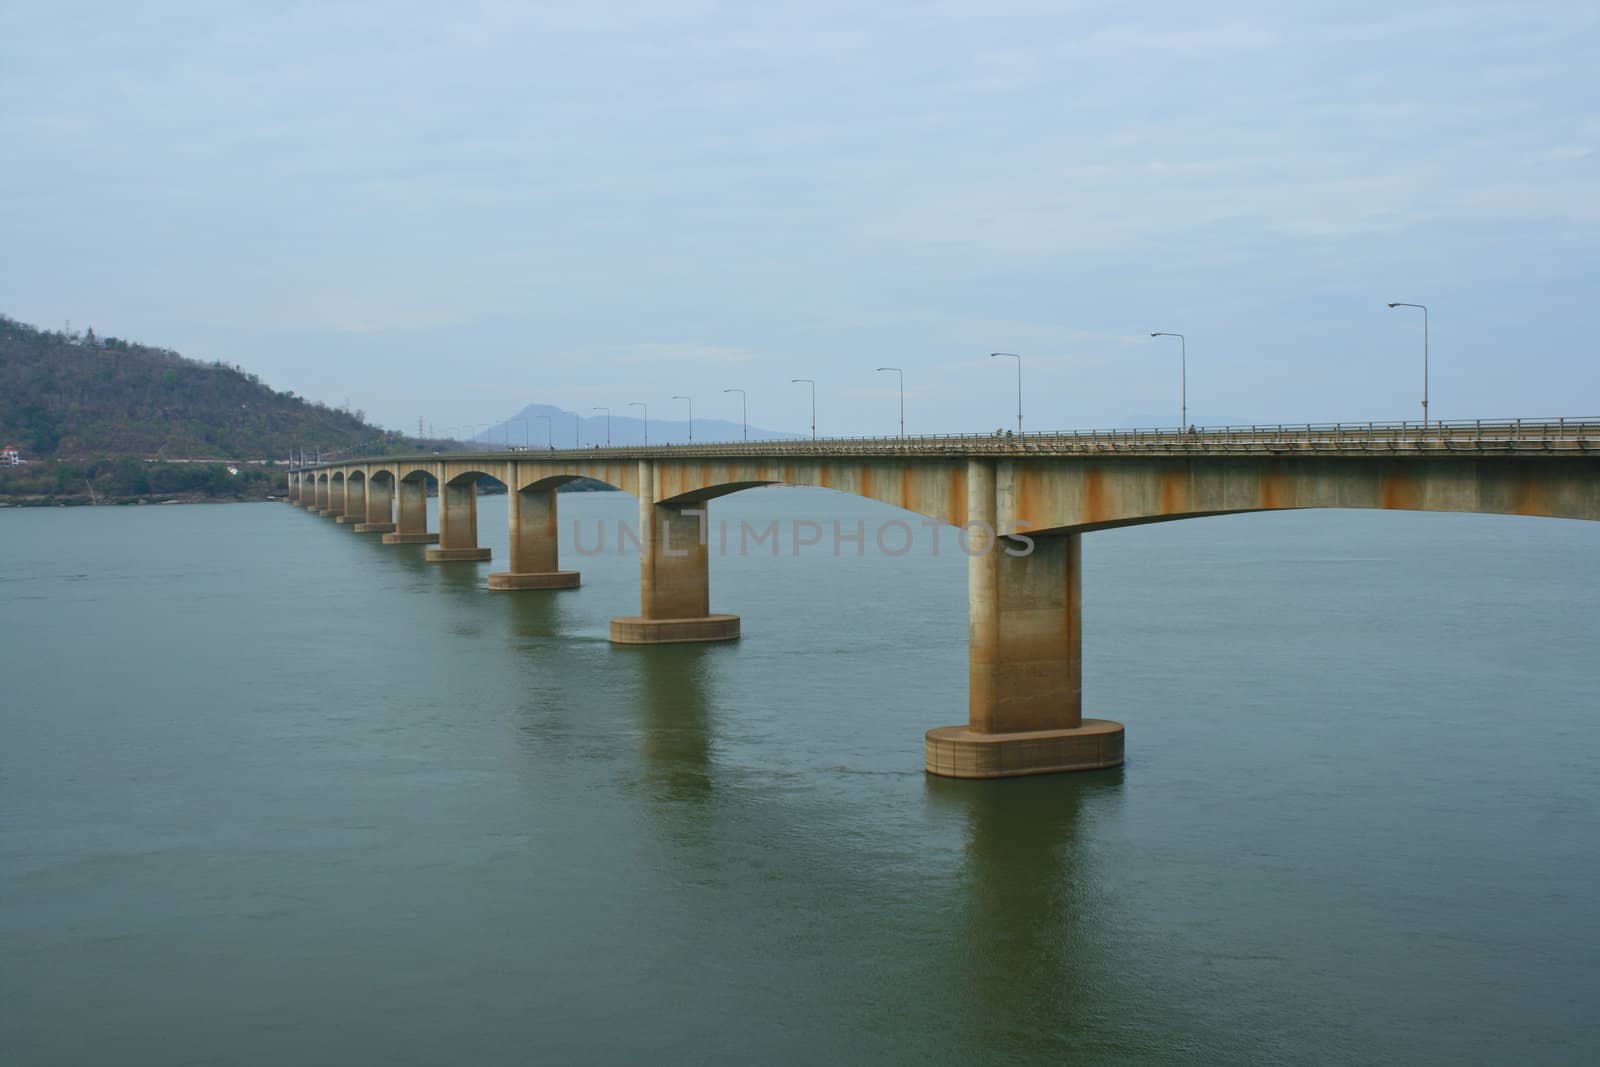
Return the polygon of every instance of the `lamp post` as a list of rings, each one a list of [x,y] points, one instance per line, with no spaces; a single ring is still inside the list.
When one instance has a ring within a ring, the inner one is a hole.
[[[1186,338],[1182,333],[1161,332],[1151,332],[1151,338],[1166,336],[1179,338],[1180,343],[1181,393],[1181,406],[1180,431],[1187,427],[1186,404]]]
[[[674,395],[671,399],[683,399],[687,401],[688,405],[688,443],[693,444],[693,411],[692,398],[686,395]]]
[[[1423,425],[1425,429],[1429,419],[1428,381],[1429,377],[1428,366],[1429,332],[1428,323],[1428,310],[1426,306],[1421,304],[1401,302],[1390,302],[1387,306],[1391,309],[1399,307],[1417,308],[1423,311],[1424,323],[1424,358],[1423,362],[1424,380],[1423,398],[1421,402],[1423,414]]]
[[[581,417],[574,411],[575,429],[575,448],[581,449]]]
[[[642,409],[643,425],[643,445],[648,448],[648,412],[647,405],[643,402],[629,402],[629,406],[637,406]]]
[[[904,403],[903,370],[897,367],[878,367],[876,371],[881,372],[893,371],[897,374],[899,381],[899,436],[904,439]]]
[[[606,418],[606,444],[608,448],[611,446],[611,424],[610,426],[611,415],[609,407],[599,406],[595,406],[592,410],[605,412]]]
[[[1017,431],[1019,438],[1022,434],[1023,421],[1022,406],[1022,358],[1020,354],[1004,352],[991,352],[991,358],[1003,356],[1013,358],[1017,361]]]
[[[741,396],[741,406],[742,440],[747,441],[748,437],[747,406],[747,398],[745,390],[741,388],[731,388],[722,390],[725,393],[739,393]]]
[[[797,378],[791,380],[791,383],[808,383],[810,387],[811,413],[811,440],[816,441],[815,397],[815,381],[808,378]]]
[[[553,442],[552,438],[553,430],[553,416],[541,414],[536,414],[534,418],[542,419],[546,421],[547,437],[547,449],[553,449]]]

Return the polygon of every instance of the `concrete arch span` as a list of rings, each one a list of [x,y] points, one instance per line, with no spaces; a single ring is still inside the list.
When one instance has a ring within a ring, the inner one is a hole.
[[[1178,457],[940,461],[873,460],[845,463],[658,464],[655,499],[662,504],[693,504],[753,487],[779,484],[823,487],[871,499],[958,527],[973,520],[968,481],[974,468],[993,471],[996,521],[1001,529],[1048,536],[1154,522],[1249,512],[1315,508],[1355,508],[1530,515],[1600,520],[1600,456],[1555,461],[1541,457],[1475,457],[1375,458],[1313,457]]]
[[[1528,515],[1600,520],[1600,447],[1547,435],[1530,447],[1527,437],[1457,448],[1443,441],[1421,452],[1375,438],[1333,442],[1312,435],[1300,442],[1223,440],[1214,447],[1184,440],[1162,450],[996,451],[953,443],[887,453],[833,446],[758,448],[732,455],[714,450],[654,449],[644,452],[515,454],[389,461],[405,515],[408,492],[421,509],[430,476],[440,483],[441,558],[485,559],[476,542],[476,480],[491,476],[511,487],[512,569],[489,579],[492,588],[541,588],[559,572],[554,555],[557,487],[578,478],[594,479],[635,496],[640,510],[640,615],[612,620],[611,639],[618,644],[727,640],[739,636],[738,617],[711,613],[703,513],[719,497],[766,485],[812,486],[847,493],[951,526],[986,525],[995,532],[1028,534],[1036,544],[1028,553],[990,552],[968,561],[969,723],[928,731],[924,758],[931,773],[959,777],[994,777],[1113,766],[1122,762],[1122,727],[1083,716],[1081,694],[1081,534],[1124,526],[1246,512],[1341,508]],[[369,498],[377,467],[366,465]],[[326,472],[318,477],[318,494],[326,493]]]

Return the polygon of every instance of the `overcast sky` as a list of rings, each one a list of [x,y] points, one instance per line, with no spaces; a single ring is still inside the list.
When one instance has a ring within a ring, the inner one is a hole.
[[[1600,7],[1591,2],[977,2],[761,5],[687,2],[195,3],[10,0],[0,6],[0,312],[48,327],[84,327],[244,365],[277,387],[361,409],[394,428],[497,420],[534,401],[580,410],[647,400],[653,417],[678,413],[688,392],[700,414],[739,417],[731,386],[748,388],[751,422],[788,431],[807,427],[805,376],[816,378],[821,433],[894,432],[893,364],[905,368],[910,432],[991,430],[1015,419],[1014,367],[988,351],[1023,352],[1029,429],[1114,425],[1135,414],[1177,418],[1178,354],[1154,329],[1188,333],[1190,414],[1271,421],[1417,418],[1421,393],[1421,316],[1383,303],[1410,300],[1432,306],[1432,414],[1442,418],[1599,414]]]

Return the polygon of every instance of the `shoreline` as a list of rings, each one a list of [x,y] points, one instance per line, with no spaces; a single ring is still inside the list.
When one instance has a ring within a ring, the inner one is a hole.
[[[181,504],[218,504],[282,502],[283,496],[259,496],[215,497],[202,494],[174,494],[159,496],[92,498],[87,495],[64,495],[25,497],[17,496],[0,496],[0,508],[109,507],[163,506]]]

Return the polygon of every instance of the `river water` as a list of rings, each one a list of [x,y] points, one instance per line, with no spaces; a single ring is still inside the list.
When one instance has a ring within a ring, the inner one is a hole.
[[[611,647],[606,620],[637,611],[637,558],[614,550],[580,558],[571,535],[637,515],[632,497],[563,494],[563,564],[584,572],[581,590],[490,594],[483,575],[506,565],[504,497],[483,499],[479,527],[494,563],[438,565],[282,504],[4,511],[0,522],[0,1060],[20,1064],[472,1064],[586,1062],[1571,1063],[1600,1061],[1600,524],[1497,517],[1323,511],[1215,518],[1091,534],[1084,541],[1085,712],[1127,724],[1128,765],[1115,771],[992,782],[933,780],[922,773],[922,731],[965,720],[965,558],[923,536],[905,556],[819,548],[713,558],[712,608],[742,615],[745,639],[724,646]],[[716,501],[715,518],[892,520],[892,509],[819,490],[766,489]]]

